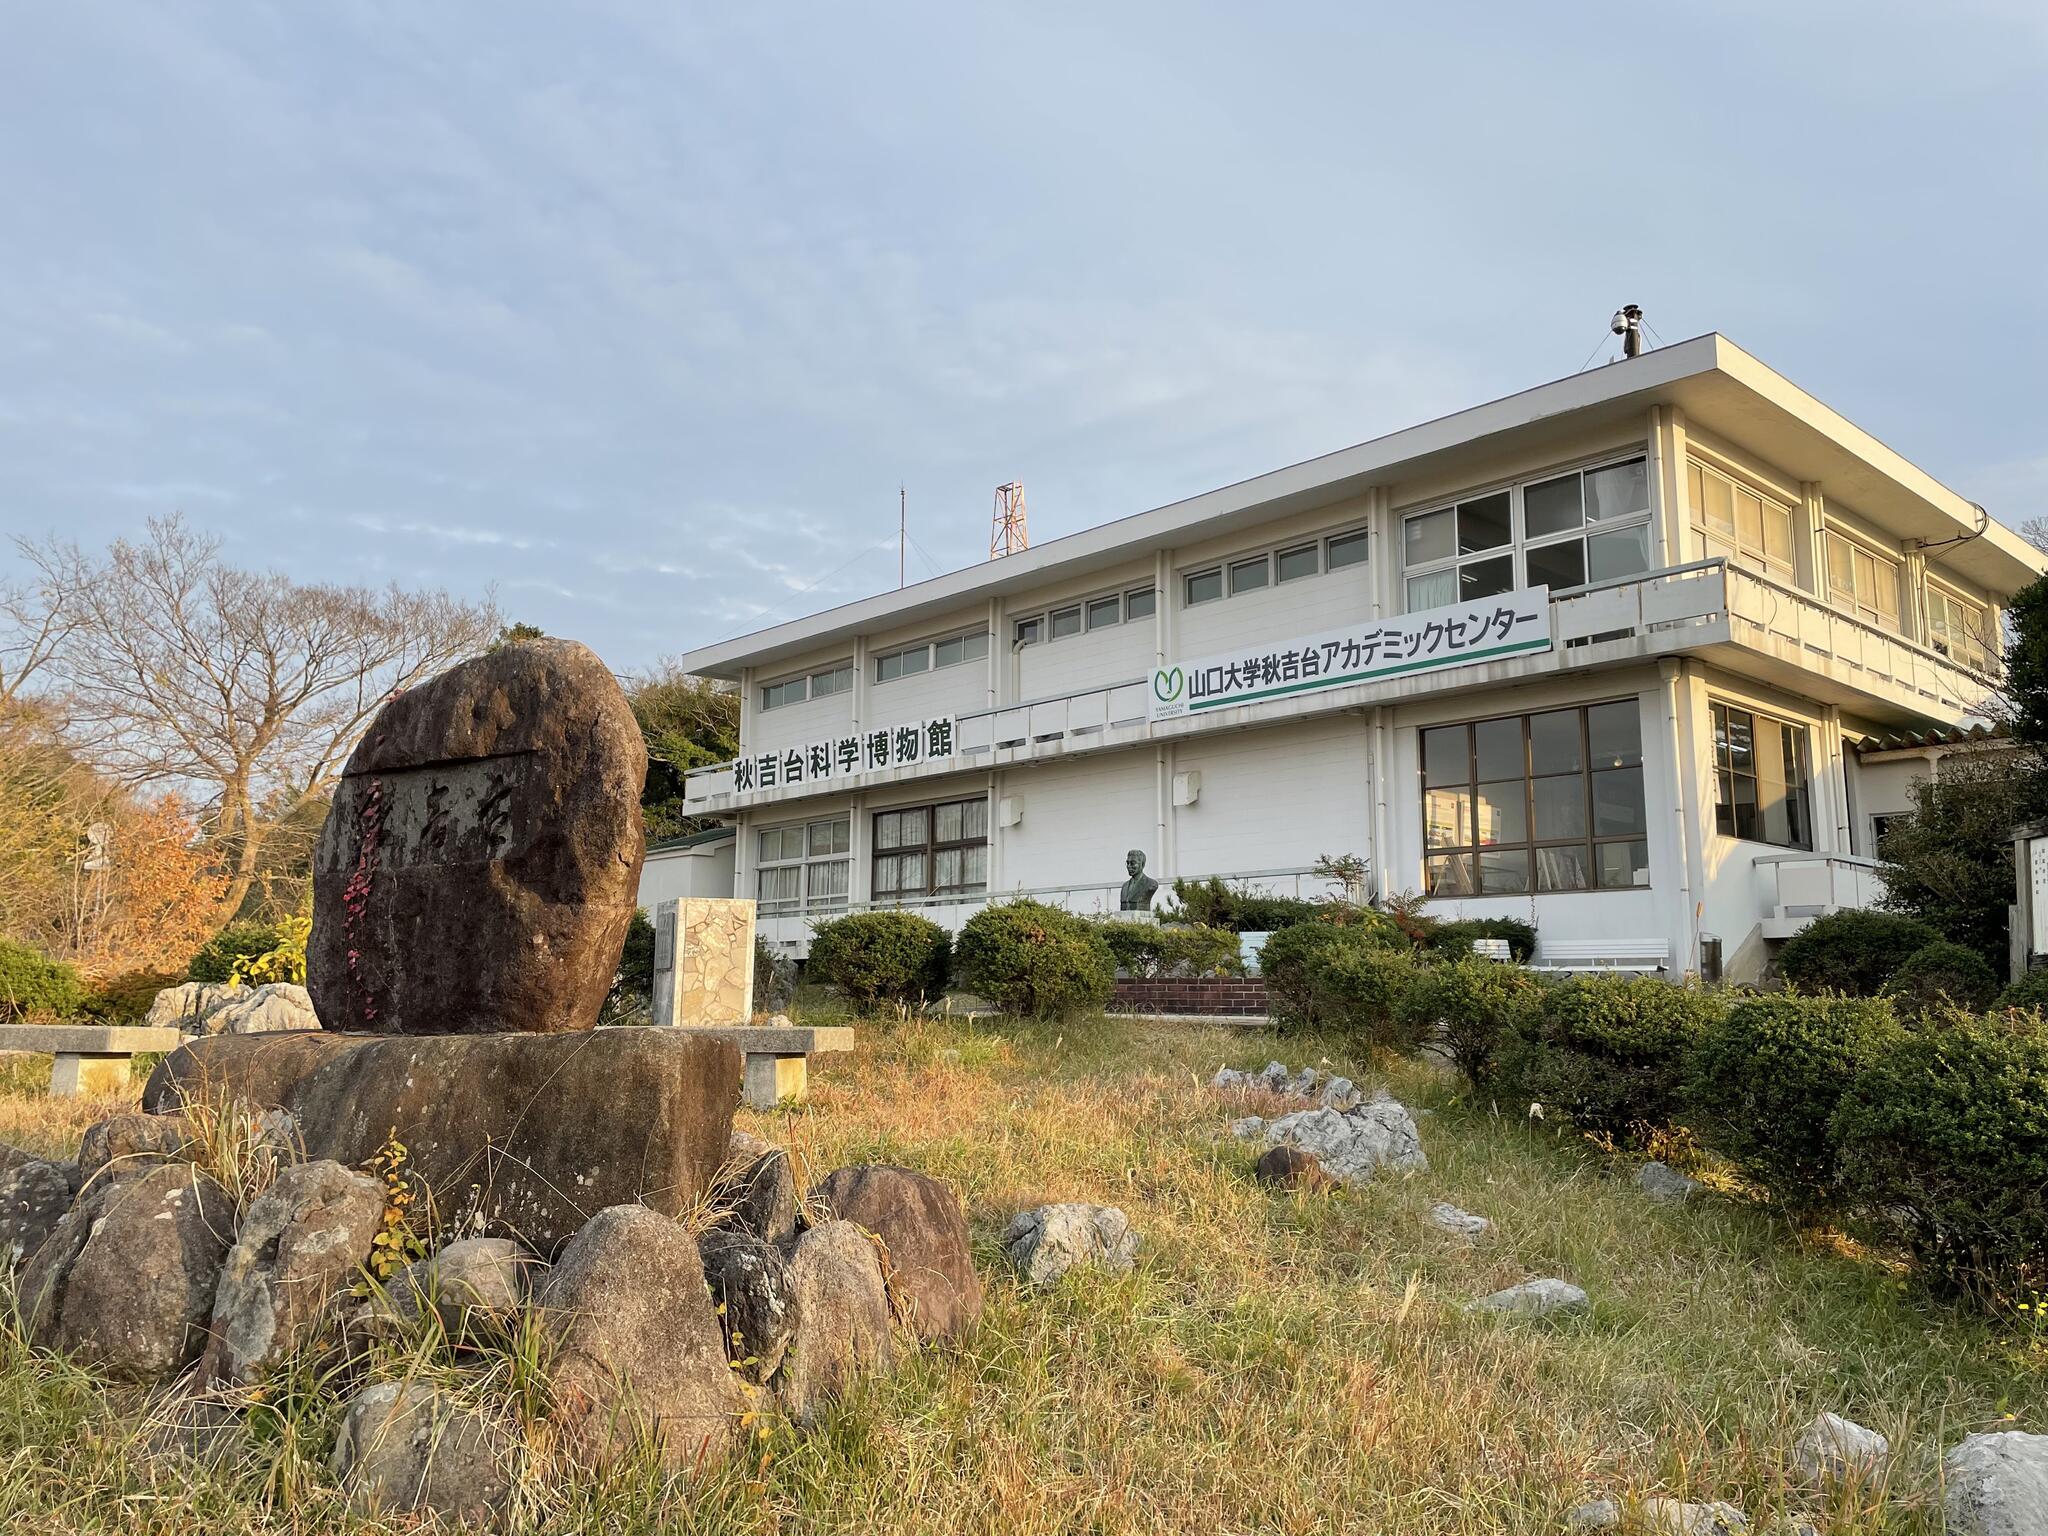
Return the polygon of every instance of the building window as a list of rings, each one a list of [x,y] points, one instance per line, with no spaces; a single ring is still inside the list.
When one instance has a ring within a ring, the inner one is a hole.
[[[1044,637],[1044,621],[1040,616],[1017,621],[1014,632],[1014,644],[1018,647],[1039,643]]]
[[[843,909],[848,897],[850,817],[843,816],[759,830],[757,837],[757,908],[763,916]]]
[[[1932,649],[1980,673],[1989,674],[1995,670],[1998,652],[1992,644],[1985,608],[1929,582],[1925,589],[1929,632],[1928,641]]]
[[[1124,597],[1124,613],[1126,623],[1152,617],[1156,610],[1157,592],[1150,586],[1128,591]]]
[[[1558,590],[1643,574],[1650,568],[1651,542],[1646,459],[1639,457],[1557,475],[1409,515],[1402,520],[1407,611],[1414,612],[1537,586]]]
[[[1790,509],[1726,475],[1695,461],[1688,461],[1688,484],[1692,523],[1707,556],[1723,556],[1740,565],[1773,574],[1788,582],[1795,580],[1792,515]]]
[[[1321,569],[1319,544],[1309,544],[1279,551],[1275,557],[1276,582],[1283,583],[1319,574]]]
[[[987,631],[979,631],[878,654],[875,659],[877,683],[986,658],[990,647]]]
[[[1156,606],[1156,593],[1150,586],[1096,597],[1052,611],[1049,615],[1037,615],[1015,621],[1015,643],[1019,647],[1049,639],[1060,639],[1110,628],[1152,616]]]
[[[1086,604],[1086,628],[1090,631],[1118,626],[1122,622],[1121,597],[1114,595],[1092,600]]]
[[[1270,580],[1270,568],[1268,559],[1264,555],[1252,559],[1233,562],[1229,568],[1231,594],[1236,595],[1266,587]]]
[[[1193,606],[1219,599],[1224,595],[1222,570],[1217,568],[1188,574],[1184,579],[1186,606]]]
[[[1891,633],[1900,632],[1899,569],[1897,562],[1870,550],[1830,529],[1826,535],[1828,594],[1832,603]]]
[[[849,691],[852,685],[852,666],[848,664],[766,685],[761,689],[763,709],[771,709]]]
[[[1331,537],[1327,542],[1326,568],[1332,572],[1365,562],[1369,552],[1369,534],[1365,529]]]
[[[973,799],[876,813],[873,819],[872,897],[878,902],[984,891],[988,885],[987,800]]]
[[[1893,812],[1889,813],[1874,813],[1869,817],[1870,831],[1870,844],[1867,856],[1880,859],[1884,857],[1884,841],[1891,832],[1909,824],[1912,818],[1912,812]]]
[[[1080,633],[1082,629],[1082,609],[1077,605],[1055,610],[1049,616],[1049,637],[1056,640]]]
[[[1710,704],[1716,767],[1716,826],[1723,835],[1787,848],[1812,849],[1811,802],[1807,729],[1719,702]]]
[[[1631,700],[1421,730],[1426,892],[1432,896],[1481,896],[1643,887],[1649,883],[1639,704]]]

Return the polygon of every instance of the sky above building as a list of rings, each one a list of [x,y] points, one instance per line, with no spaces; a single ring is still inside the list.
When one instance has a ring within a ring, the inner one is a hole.
[[[590,642],[618,669],[896,585],[898,486],[907,496],[911,580],[983,558],[994,486],[1023,479],[1036,543],[1567,374],[1614,354],[1607,317],[1632,300],[1669,341],[1718,329],[2011,525],[2047,513],[2048,9],[2035,0],[1953,4],[1437,5],[798,6],[114,3],[10,7],[0,80],[0,532],[102,544],[172,511],[225,539],[231,560],[314,580],[492,589],[508,617]]]

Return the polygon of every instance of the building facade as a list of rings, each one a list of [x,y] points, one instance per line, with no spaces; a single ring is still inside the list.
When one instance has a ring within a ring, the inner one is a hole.
[[[689,809],[735,825],[737,894],[757,897],[764,937],[800,954],[816,919],[868,906],[910,906],[953,928],[989,901],[1024,893],[1086,912],[1116,911],[1131,849],[1166,893],[1180,876],[1314,895],[1319,857],[1359,855],[1376,895],[1418,891],[1445,915],[1516,915],[1537,925],[1540,960],[1615,959],[1745,979],[1815,914],[1875,900],[1874,845],[1856,743],[1968,725],[1993,690],[2004,601],[2044,567],[2027,543],[1737,347],[1711,334],[970,568],[690,653],[682,665],[740,686],[742,758],[688,776]]]

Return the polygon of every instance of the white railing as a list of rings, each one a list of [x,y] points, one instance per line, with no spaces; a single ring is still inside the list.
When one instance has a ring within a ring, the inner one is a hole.
[[[1808,917],[1836,910],[1873,908],[1885,892],[1876,860],[1852,855],[1789,851],[1784,853],[1756,855],[1751,862],[1767,880],[1762,905],[1782,918]]]

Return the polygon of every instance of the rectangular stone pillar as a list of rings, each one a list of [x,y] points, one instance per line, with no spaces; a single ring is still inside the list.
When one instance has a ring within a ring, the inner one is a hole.
[[[711,898],[683,898],[660,903],[656,910],[653,1003],[653,1023],[663,1026],[744,1025],[751,1020],[753,1012],[755,901]]]

